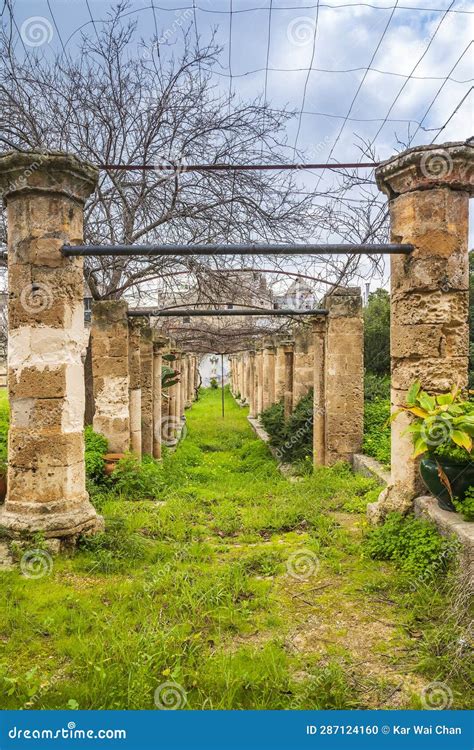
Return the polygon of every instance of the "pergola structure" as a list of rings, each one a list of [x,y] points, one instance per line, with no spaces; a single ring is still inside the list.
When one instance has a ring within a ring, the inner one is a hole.
[[[387,252],[391,259],[391,328],[392,406],[401,404],[412,381],[418,378],[429,392],[445,391],[454,381],[466,386],[468,369],[468,200],[474,189],[474,146],[468,142],[411,148],[380,164],[376,170],[377,185],[387,195],[390,207],[392,243],[383,247],[371,245],[258,245],[253,243],[243,246],[92,246],[83,244],[83,206],[97,185],[98,168],[62,152],[9,152],[0,156],[0,187],[8,214],[8,287],[9,297],[8,386],[11,412],[8,465],[8,494],[0,515],[0,524],[13,535],[40,530],[48,537],[66,540],[96,529],[101,523],[85,489],[83,426],[85,392],[84,377],[83,255],[204,255],[269,254],[282,255],[323,252],[374,253]],[[95,406],[103,428],[123,437],[123,444],[136,449],[140,427],[143,447],[154,444],[150,424],[142,415],[154,414],[153,383],[158,387],[158,366],[153,366],[168,344],[156,338],[143,317],[128,317],[123,302],[96,304],[94,334],[99,358],[93,365]],[[324,303],[330,314],[314,318],[314,390],[318,405],[314,425],[315,438],[328,444],[328,436],[338,435],[335,455],[343,444],[344,427],[331,428],[328,414],[339,414],[339,426],[344,424],[344,399],[331,401],[330,389],[336,381],[341,386],[352,377],[345,350],[330,358],[331,342],[355,340],[336,291]],[[408,510],[420,488],[406,417],[392,423],[392,481],[370,513],[373,520],[379,520],[391,509]],[[444,169],[431,168],[441,151]],[[329,463],[334,451],[326,451]]]

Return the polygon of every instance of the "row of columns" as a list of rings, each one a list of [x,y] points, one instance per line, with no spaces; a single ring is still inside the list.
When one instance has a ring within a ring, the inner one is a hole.
[[[284,414],[287,419],[300,400],[313,388],[314,398],[313,429],[313,461],[315,465],[328,465],[340,460],[352,460],[353,454],[360,451],[362,445],[364,396],[363,379],[363,324],[361,291],[357,288],[338,288],[325,298],[323,305],[327,310],[327,315],[313,318],[309,324],[299,326],[291,336],[264,339],[260,347],[253,350],[239,352],[231,357],[231,390],[241,402],[249,405],[249,417],[254,418],[273,404],[282,401],[284,405]]]
[[[64,152],[7,152],[0,156],[0,192],[7,209],[8,239],[8,386],[10,410],[7,499],[0,511],[0,525],[11,534],[40,531],[49,537],[72,538],[101,526],[85,488],[83,425],[85,401],[83,352],[85,339],[83,307],[83,259],[63,257],[62,244],[82,244],[84,201],[97,188],[98,168]],[[408,256],[394,255],[391,260],[391,339],[392,407],[396,410],[404,400],[409,386],[417,378],[428,392],[441,393],[453,383],[467,384],[469,343],[468,326],[468,201],[474,190],[474,146],[469,142],[412,148],[381,164],[376,171],[377,185],[389,198],[392,241],[411,243],[415,250]],[[353,341],[362,337],[361,322],[343,313],[344,305],[335,293],[325,306],[341,304],[339,318],[334,308],[326,321],[314,321],[306,362],[299,365],[297,339],[284,351],[275,346],[248,353],[245,371],[233,369],[233,382],[257,414],[282,392],[281,367],[284,358],[285,409],[293,408],[303,384],[303,369],[310,367],[309,352],[312,348],[315,403],[315,462],[330,463],[337,457],[350,456],[360,443],[361,407],[361,379],[358,374],[363,351]],[[103,388],[95,387],[96,419],[111,426],[109,436],[124,448],[128,429],[131,444],[160,442],[154,415],[152,431],[146,418],[142,433],[142,380],[138,386],[138,357],[136,345],[127,351],[123,344],[110,347],[102,365]],[[409,508],[419,490],[418,463],[413,458],[407,415],[392,422],[392,476],[390,486],[373,509],[372,519],[379,520],[388,510]],[[148,390],[158,382],[158,367],[151,369],[149,353],[142,358],[148,371],[143,385],[146,405],[159,415],[159,402]],[[175,394],[166,404],[171,415],[181,414],[181,394]],[[130,360],[130,373],[115,373],[113,360]],[[113,385],[114,410],[105,404],[107,378]],[[140,337],[140,347],[153,345],[153,364],[157,342]],[[115,325],[126,327],[120,316]],[[276,379],[270,375],[273,361]]]
[[[126,301],[96,301],[92,306],[91,351],[93,394],[93,428],[108,439],[110,452],[119,453],[131,450],[137,455],[148,454],[157,459],[161,458],[163,444],[172,445],[179,436],[185,412],[195,398],[197,378],[197,358],[193,355],[176,351],[171,341],[149,325],[147,317],[128,317],[128,307]],[[179,381],[168,389],[162,389],[162,366],[172,357],[168,364],[179,373]]]

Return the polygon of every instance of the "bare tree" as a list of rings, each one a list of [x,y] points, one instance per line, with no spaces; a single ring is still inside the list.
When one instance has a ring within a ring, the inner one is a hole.
[[[184,31],[179,50],[156,36],[147,44],[137,41],[136,25],[129,18],[126,4],[119,4],[104,22],[94,24],[94,35],[83,36],[75,49],[53,56],[34,49],[18,54],[12,28],[3,28],[0,45],[3,64],[0,75],[0,144],[7,149],[61,148],[97,164],[148,165],[172,165],[173,172],[101,170],[98,189],[85,209],[85,240],[92,243],[212,242],[275,241],[309,241],[324,232],[359,240],[365,232],[375,239],[371,201],[355,210],[343,198],[356,184],[347,173],[331,193],[332,203],[324,207],[313,193],[300,190],[300,184],[287,172],[246,171],[188,172],[183,168],[190,163],[267,163],[284,161],[286,124],[293,113],[273,109],[258,100],[243,102],[223,94],[214,84],[213,71],[220,51],[212,38],[206,46],[193,45],[189,32]],[[360,273],[360,260],[312,256],[308,258],[231,258],[124,258],[86,259],[85,273],[93,298],[115,298],[129,293],[136,298],[153,290],[183,298],[183,289],[195,289],[200,299],[212,300],[225,289],[227,268],[242,273],[243,286],[248,272],[259,267],[272,274],[275,283],[301,276],[324,287],[346,282]]]

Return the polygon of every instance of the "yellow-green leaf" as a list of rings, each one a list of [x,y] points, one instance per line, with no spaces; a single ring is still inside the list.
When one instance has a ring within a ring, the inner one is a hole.
[[[472,449],[472,442],[471,438],[467,433],[460,430],[453,430],[451,433],[451,437],[454,442],[461,447],[465,448],[470,453]]]

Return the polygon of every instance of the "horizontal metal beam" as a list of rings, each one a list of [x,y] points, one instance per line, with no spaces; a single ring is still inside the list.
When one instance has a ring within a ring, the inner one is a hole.
[[[235,309],[213,309],[209,310],[197,309],[185,309],[177,310],[150,308],[136,308],[128,311],[128,316],[133,317],[141,317],[145,316],[158,317],[204,317],[227,316],[258,316],[262,317],[273,316],[282,316],[280,317],[327,315],[328,311],[324,309],[301,310],[283,309],[255,309],[251,308]]]
[[[243,244],[211,244],[189,245],[184,244],[116,245],[64,245],[61,250],[65,257],[86,256],[104,257],[117,256],[180,256],[184,257],[199,255],[300,255],[321,254],[325,255],[340,254],[354,254],[358,255],[369,254],[410,254],[414,248],[411,244],[313,244],[281,244],[247,243]]]

